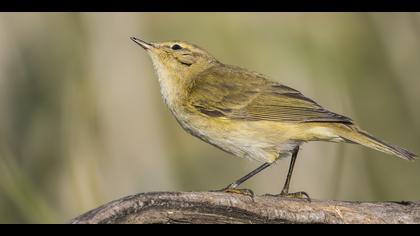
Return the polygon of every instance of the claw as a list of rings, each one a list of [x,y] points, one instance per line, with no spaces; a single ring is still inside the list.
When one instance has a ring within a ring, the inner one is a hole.
[[[304,199],[310,202],[311,202],[311,199],[309,195],[305,192],[301,191],[302,192],[288,193],[280,194],[280,196],[292,198]]]
[[[301,191],[302,192],[288,193],[282,192],[282,193],[274,195],[268,194],[264,195],[267,196],[279,197],[292,198],[303,199],[309,201],[307,202],[311,202],[311,199],[309,195],[305,192]]]
[[[252,190],[248,189],[241,189],[230,188],[222,190],[227,193],[239,194],[248,196],[253,197],[254,197],[254,194]]]
[[[228,187],[220,190],[215,190],[210,192],[223,192],[228,193],[239,194],[247,196],[254,197],[254,194],[252,190],[248,189],[240,189]]]

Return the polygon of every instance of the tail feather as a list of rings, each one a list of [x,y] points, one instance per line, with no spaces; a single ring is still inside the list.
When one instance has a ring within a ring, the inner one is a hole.
[[[406,160],[415,160],[417,156],[413,153],[407,150],[402,148],[395,145],[389,144],[373,136],[366,132],[355,127],[351,127],[350,126],[351,130],[345,129],[344,132],[340,132],[340,137],[348,141],[356,143],[388,154],[393,155]]]

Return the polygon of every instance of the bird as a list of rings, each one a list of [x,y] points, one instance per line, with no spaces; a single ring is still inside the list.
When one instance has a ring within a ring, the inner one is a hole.
[[[218,191],[249,195],[253,196],[252,190],[238,188],[241,184],[270,166],[278,160],[287,157],[291,158],[288,173],[281,193],[273,196],[311,199],[305,191],[290,193],[289,188],[296,160],[301,144],[312,141],[321,141],[357,144],[407,160],[413,160],[417,157],[414,153],[395,145],[388,143],[377,138],[360,128],[353,119],[330,111],[297,90],[278,82],[274,81],[262,74],[240,67],[222,63],[204,49],[192,43],[177,40],[151,43],[134,37],[129,37],[144,49],[150,57],[159,81],[161,95],[168,108],[182,128],[190,134],[226,152],[239,157],[251,159],[262,163],[258,168]]]

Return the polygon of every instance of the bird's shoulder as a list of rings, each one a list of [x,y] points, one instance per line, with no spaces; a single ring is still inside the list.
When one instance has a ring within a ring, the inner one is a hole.
[[[235,107],[241,107],[250,101],[269,86],[271,82],[261,74],[244,69],[240,67],[218,63],[195,76],[188,91],[188,101],[194,106],[202,105],[215,106],[225,106],[231,109]]]
[[[211,85],[214,86],[229,86],[229,90],[232,86],[236,85],[235,87],[244,89],[257,86],[259,88],[272,82],[265,76],[259,73],[252,71],[236,66],[223,64],[221,63],[216,63],[216,64],[196,75],[193,80],[195,86],[192,88],[199,89],[203,86]]]

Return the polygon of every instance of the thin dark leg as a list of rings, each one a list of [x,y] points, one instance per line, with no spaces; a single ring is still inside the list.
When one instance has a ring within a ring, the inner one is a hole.
[[[289,168],[286,180],[283,188],[281,194],[288,194],[289,192],[289,188],[292,175],[294,167],[297,157],[299,150],[299,146],[297,146],[293,151]]]
[[[259,167],[243,177],[239,179],[233,183],[228,186],[228,188],[236,188],[244,182],[246,181],[257,174],[271,165],[271,163],[265,163]]]
[[[289,188],[293,171],[294,167],[297,157],[299,150],[299,146],[297,146],[293,151],[289,168],[286,180],[282,191],[279,195],[281,196],[299,198],[305,198],[310,201],[312,201],[307,193],[302,191],[300,192],[293,193],[289,193]]]
[[[219,192],[224,192],[241,194],[250,196],[254,196],[252,190],[246,189],[237,189],[237,187],[247,180],[254,176],[271,165],[273,163],[265,163],[259,167],[243,177],[239,179],[233,183],[224,188],[220,190],[216,190]]]

